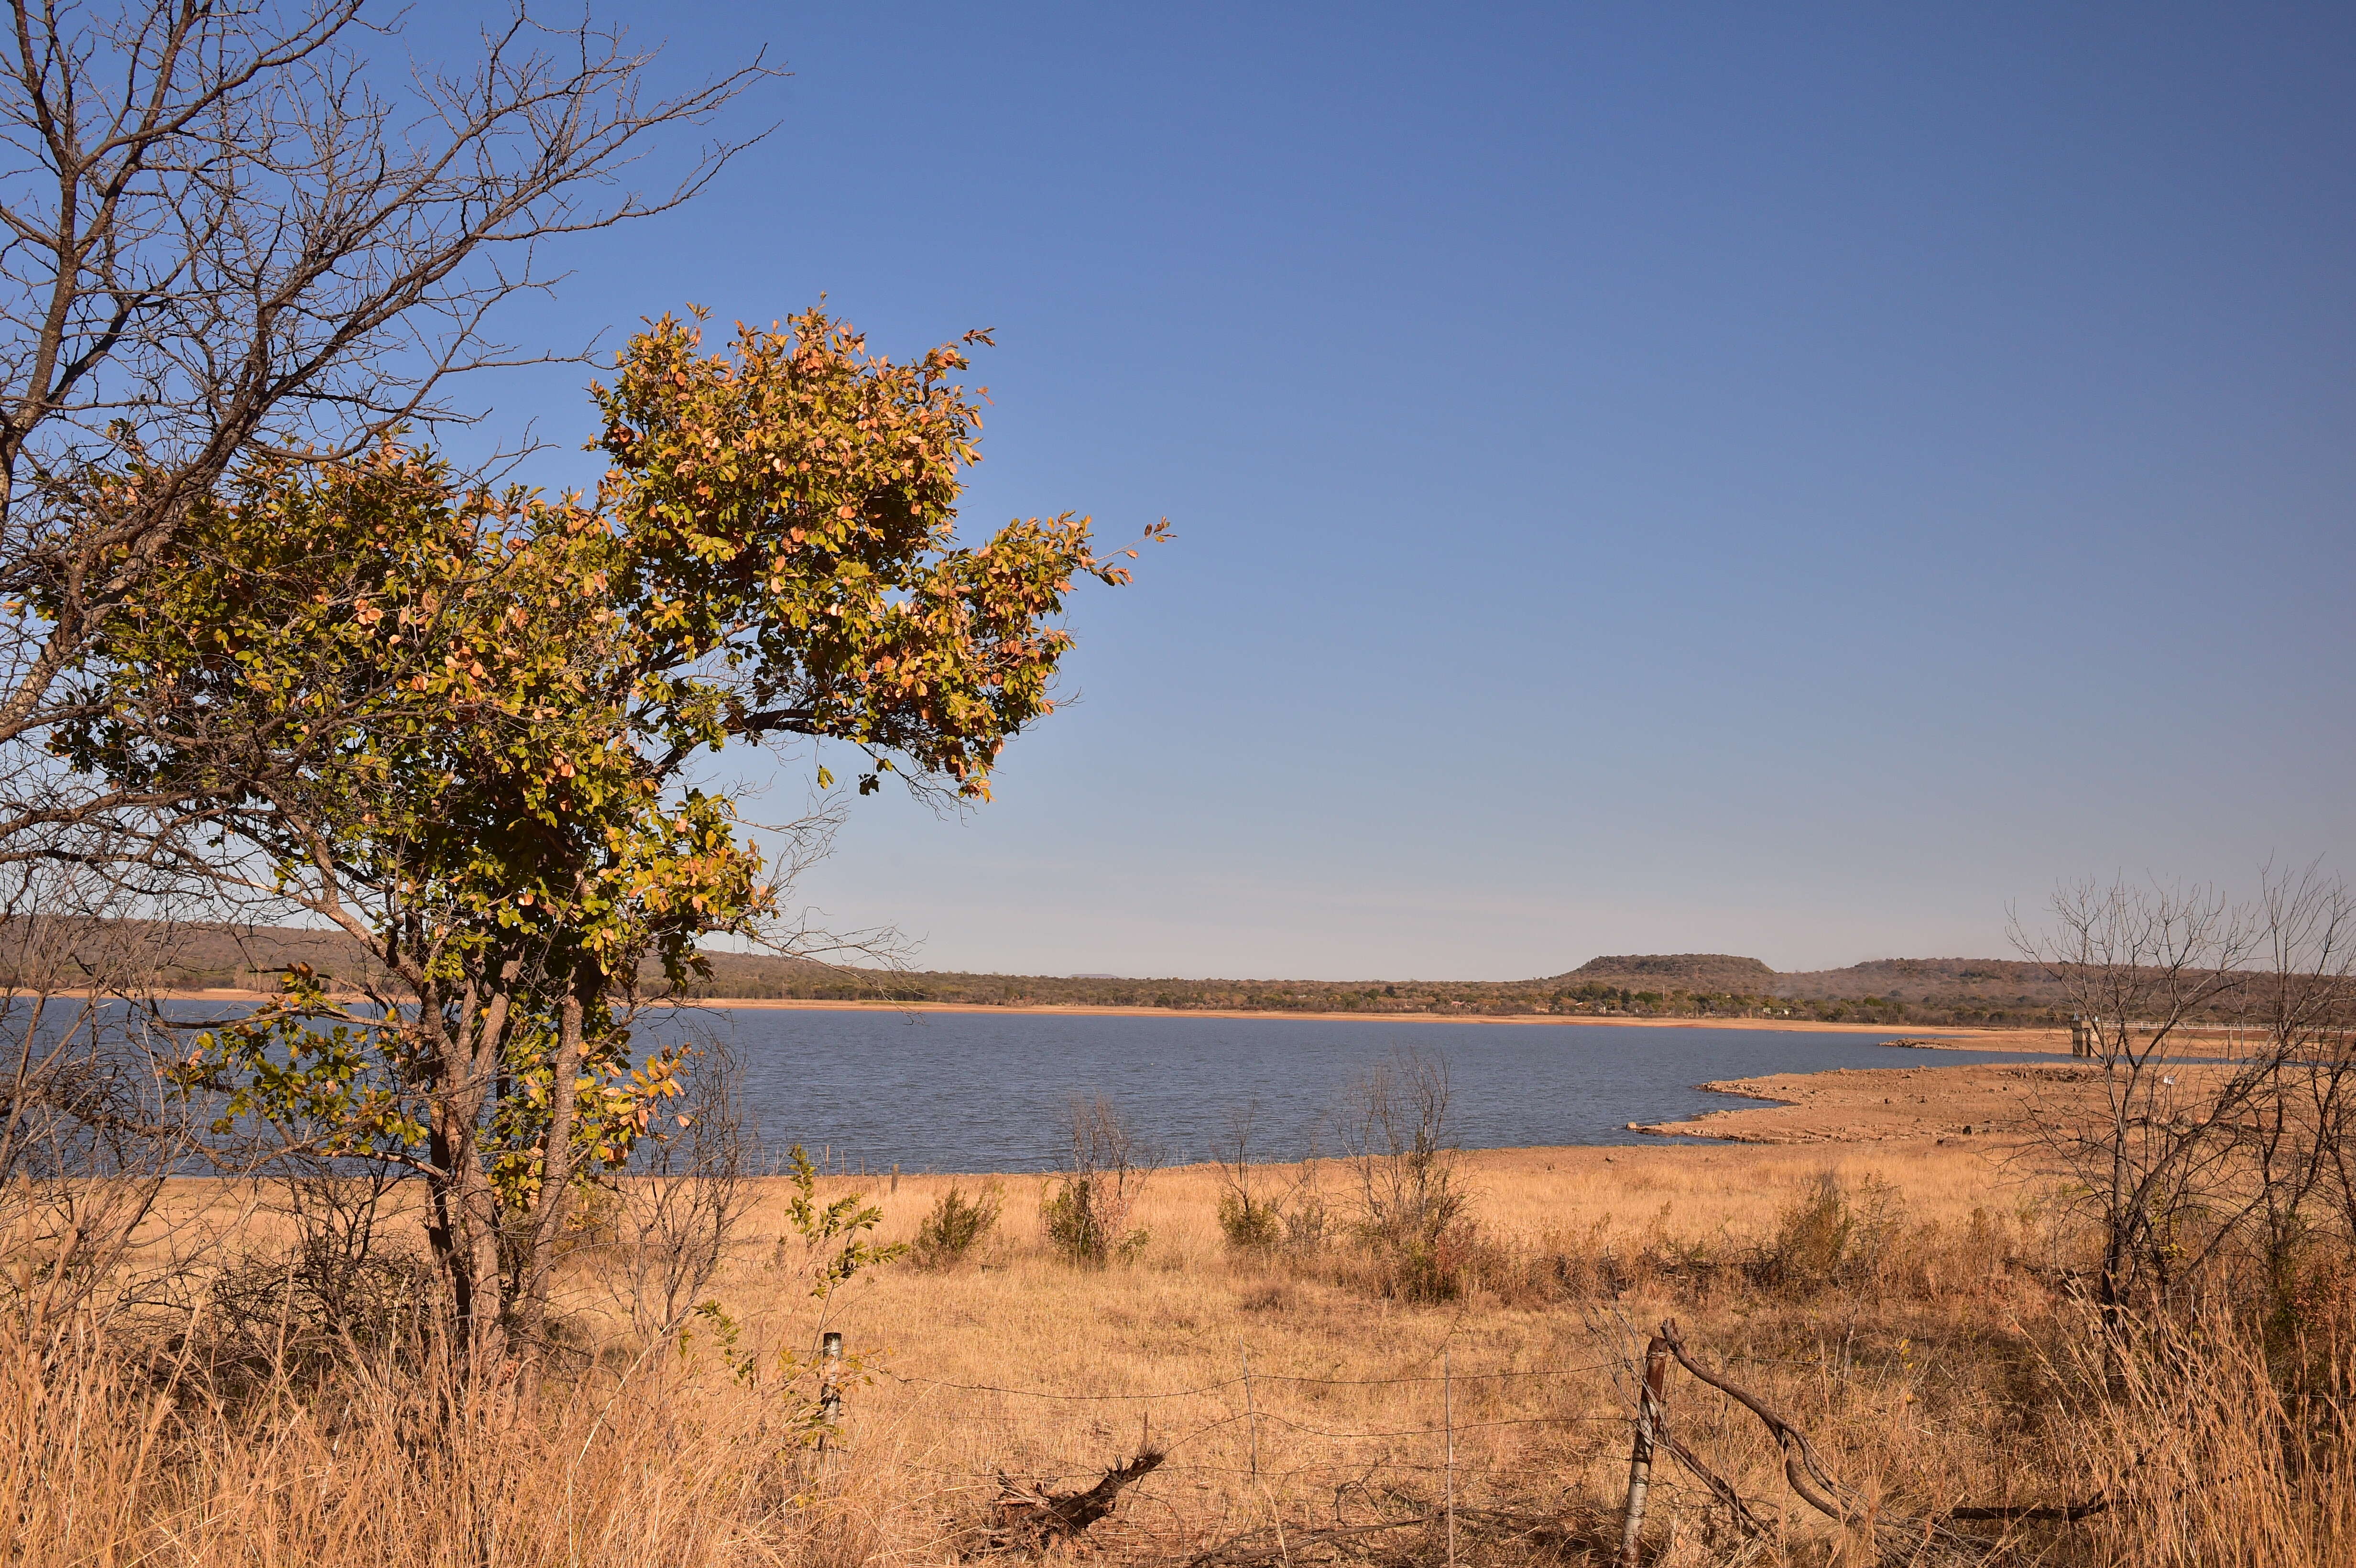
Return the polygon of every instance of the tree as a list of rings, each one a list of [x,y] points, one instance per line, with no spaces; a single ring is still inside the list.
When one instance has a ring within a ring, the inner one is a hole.
[[[145,991],[171,922],[201,908],[144,849],[187,797],[61,766],[53,746],[69,725],[97,722],[103,694],[82,677],[156,572],[182,558],[186,531],[237,475],[364,456],[391,432],[466,418],[457,379],[475,368],[566,355],[520,355],[498,335],[501,304],[549,283],[547,247],[566,236],[676,207],[756,137],[715,141],[647,189],[621,177],[669,128],[707,124],[768,70],[757,60],[672,96],[646,89],[649,56],[586,21],[541,26],[519,5],[484,29],[479,53],[444,68],[411,61],[363,0],[221,5],[212,0],[100,0],[64,6],[12,0],[0,48],[0,863],[8,867],[0,944],[14,953],[62,949],[74,997],[45,981],[9,993],[10,1062],[0,1072],[0,1226],[16,1270],[121,1281],[122,1270],[69,1270],[61,1260],[125,1243],[143,1206],[118,1204],[103,1225],[82,1204],[135,1168],[158,1180],[178,1156],[138,1038],[103,996]],[[48,1187],[17,1179],[37,1150]],[[77,1000],[82,1014],[70,1029],[54,1023]]]
[[[1125,582],[1127,571],[1093,553],[1086,517],[1016,520],[969,549],[951,533],[963,466],[976,460],[977,407],[952,377],[969,363],[956,344],[902,365],[869,353],[858,334],[814,311],[705,355],[697,325],[666,316],[632,338],[596,398],[611,466],[594,497],[472,488],[429,454],[389,442],[360,457],[261,458],[193,508],[174,559],[152,571],[76,666],[79,717],[59,732],[71,765],[111,788],[189,804],[141,838],[149,863],[298,908],[367,944],[377,967],[350,996],[298,971],[277,1003],[198,1039],[182,1080],[230,1096],[230,1113],[274,1126],[287,1148],[366,1158],[412,1172],[427,1185],[430,1244],[477,1371],[539,1343],[550,1265],[580,1179],[623,1167],[680,1083],[681,1054],[632,1047],[642,964],[677,983],[700,967],[701,936],[774,937],[777,887],[730,796],[692,784],[692,759],[737,742],[810,736],[850,742],[864,759],[862,794],[894,772],[918,790],[980,800],[1003,742],[1053,709],[1050,687],[1071,636],[1054,623],[1076,574]]]
[[[2351,973],[2356,901],[2342,883],[2311,868],[2297,876],[2268,869],[2256,901],[2236,906],[2212,890],[2086,882],[2061,889],[2052,901],[2053,932],[2034,936],[2015,926],[2015,945],[2062,987],[2070,1006],[2093,1033],[2102,1073],[2092,1115],[2053,1105],[2039,1109],[2045,1150],[2065,1174],[2101,1241],[2095,1295],[2108,1322],[2120,1328],[2138,1307],[2167,1301],[2221,1263],[2254,1254],[2275,1294],[2301,1248],[2326,1232],[2356,1241],[2356,1208],[2343,1149],[2356,1107],[2356,1057],[2350,1052],[2350,1025],[2356,1020],[2356,974]]]

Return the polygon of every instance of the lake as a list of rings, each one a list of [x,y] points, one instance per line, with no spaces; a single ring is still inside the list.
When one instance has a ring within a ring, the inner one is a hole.
[[[1483,1023],[1425,1019],[1308,1019],[738,1008],[698,1013],[698,1027],[724,1035],[744,1063],[746,1095],[772,1147],[798,1141],[848,1168],[1020,1172],[1053,1168],[1062,1115],[1073,1094],[1104,1094],[1168,1162],[1205,1160],[1237,1108],[1255,1106],[1254,1143],[1260,1158],[1333,1152],[1335,1115],[1352,1079],[1400,1049],[1438,1056],[1451,1072],[1455,1139],[1466,1147],[1635,1143],[1625,1124],[1676,1119],[1754,1103],[1695,1089],[1699,1082],[1789,1072],[2024,1060],[2020,1054],[1885,1047],[1886,1035],[1756,1029]]]

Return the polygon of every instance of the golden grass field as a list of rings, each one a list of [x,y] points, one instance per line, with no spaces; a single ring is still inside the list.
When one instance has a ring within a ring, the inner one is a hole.
[[[1750,1499],[1767,1533],[1749,1540],[1676,1464],[1659,1463],[1644,1539],[1645,1563],[2335,1563],[2351,1561],[2356,1495],[2344,1442],[2297,1475],[2257,1435],[2290,1419],[2250,1348],[2222,1332],[2163,1363],[2088,1368],[2083,1322],[2052,1283],[2073,1244],[2035,1164],[2002,1140],[1942,1141],[1931,1132],[1863,1144],[1491,1150],[1462,1157],[1479,1232],[1456,1299],[1417,1304],[1379,1295],[1342,1248],[1306,1257],[1237,1253],[1221,1234],[1215,1168],[1153,1172],[1131,1219],[1151,1237],[1130,1262],[1076,1268],[1043,1240],[1038,1177],[822,1178],[820,1199],[862,1190],[883,1209],[882,1240],[906,1240],[947,1188],[998,1190],[998,1231],[952,1268],[876,1267],[819,1301],[782,1181],[762,1184],[680,1346],[636,1339],[615,1305],[610,1265],[587,1248],[565,1281],[571,1339],[589,1354],[559,1375],[540,1408],[493,1410],[450,1435],[414,1388],[347,1374],[328,1395],[219,1402],[91,1356],[79,1381],[36,1380],[20,1342],[0,1418],[0,1509],[12,1564],[950,1563],[1007,1543],[1005,1499],[1077,1489],[1148,1447],[1168,1456],[1099,1524],[1047,1553],[1226,1568],[1313,1562],[1611,1563],[1632,1436],[1625,1363],[1664,1316],[1679,1319],[1688,1346],[1800,1426],[1873,1520],[1838,1526],[1794,1497],[1762,1425],[1728,1399],[1671,1371],[1670,1430]],[[842,1332],[851,1359],[840,1432],[824,1455],[804,1444],[819,1332]],[[1922,1524],[1948,1507],[2067,1503],[2109,1488],[2133,1500],[2079,1523]],[[1806,1221],[1829,1174],[1847,1196],[1847,1256],[1828,1258]],[[259,1247],[272,1222],[213,1189],[201,1200]],[[1350,1172],[1336,1162],[1313,1177],[1340,1205]]]

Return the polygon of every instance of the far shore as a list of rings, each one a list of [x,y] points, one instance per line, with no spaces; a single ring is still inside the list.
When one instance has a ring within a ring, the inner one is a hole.
[[[2069,1048],[2067,1030],[1835,1022],[1787,1018],[1696,1017],[1645,1017],[1565,1014],[1495,1014],[1371,1011],[1303,1011],[1234,1008],[1170,1008],[1120,1006],[778,998],[695,997],[676,999],[678,1008],[717,1010],[787,1010],[1087,1017],[1091,1016],[1262,1020],[1440,1022],[1494,1025],[1574,1025],[1648,1029],[1703,1029],[1903,1035],[1908,1043],[1933,1049],[2003,1051],[2065,1054]],[[270,999],[273,994],[233,987],[159,991],[158,999],[257,1002]]]

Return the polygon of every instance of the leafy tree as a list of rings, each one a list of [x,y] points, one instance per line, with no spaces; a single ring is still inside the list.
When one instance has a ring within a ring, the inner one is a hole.
[[[699,753],[787,736],[848,741],[864,759],[861,794],[894,771],[917,790],[980,800],[1003,742],[1044,715],[1069,635],[1054,622],[1076,575],[1125,582],[1126,571],[1095,554],[1086,517],[1015,520],[974,549],[954,541],[955,506],[980,426],[958,345],[900,364],[870,353],[857,333],[815,311],[706,355],[697,324],[666,316],[629,341],[610,383],[594,387],[611,465],[594,496],[469,489],[431,454],[390,443],[360,458],[256,463],[184,526],[185,552],[130,594],[115,628],[79,666],[90,715],[65,731],[70,763],[118,784],[194,804],[149,841],[150,857],[249,894],[287,901],[366,942],[379,966],[353,997],[297,971],[271,1007],[198,1038],[183,1072],[292,1147],[371,1158],[414,1172],[428,1185],[430,1243],[477,1369],[540,1340],[549,1270],[575,1185],[626,1163],[679,1088],[682,1057],[631,1043],[643,964],[677,985],[702,968],[699,937],[775,935],[778,871],[744,833],[734,796],[695,786],[687,771]]]

